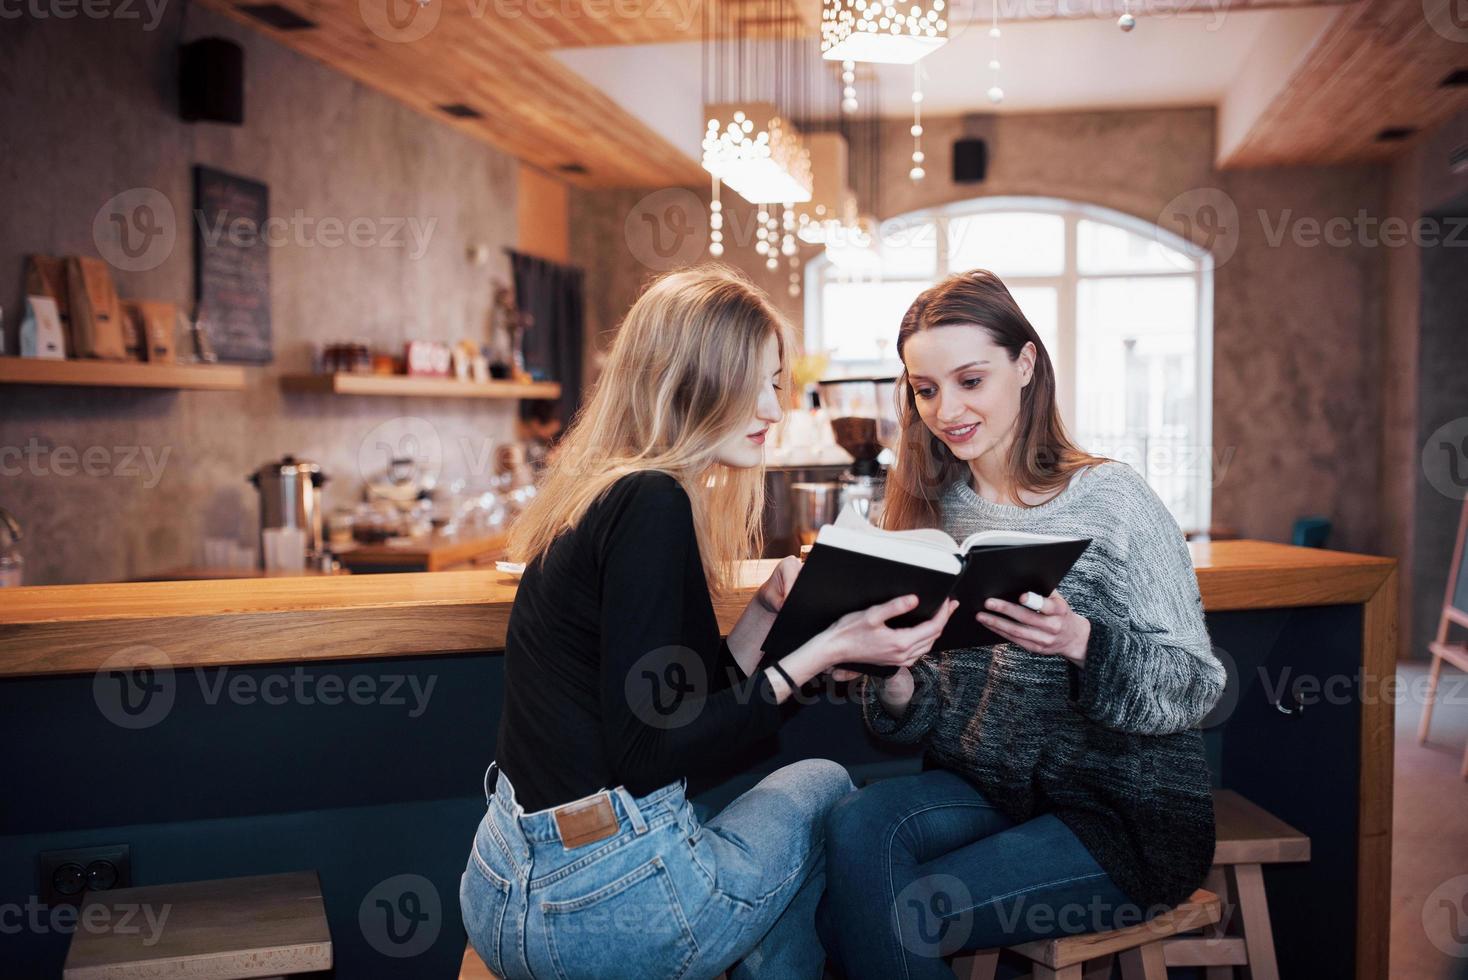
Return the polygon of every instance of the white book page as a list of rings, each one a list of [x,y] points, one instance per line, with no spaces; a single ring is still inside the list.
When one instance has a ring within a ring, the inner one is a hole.
[[[923,540],[916,540],[885,532],[864,531],[842,526],[838,524],[824,525],[817,535],[817,544],[886,559],[956,575],[961,571],[962,565],[955,553],[934,546]]]
[[[911,529],[898,531],[881,529],[873,526],[852,505],[848,505],[838,515],[835,526],[870,535],[880,539],[896,538],[941,549],[946,553],[958,553],[958,544],[951,537],[940,529],[932,528]]]
[[[1023,532],[999,530],[986,530],[970,535],[959,545],[957,550],[963,553],[976,546],[1010,546],[1052,543],[1079,539],[1061,536],[1054,536]]]

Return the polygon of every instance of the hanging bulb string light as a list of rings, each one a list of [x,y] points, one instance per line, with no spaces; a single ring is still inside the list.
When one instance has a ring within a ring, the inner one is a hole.
[[[1131,14],[1130,4],[1130,0],[1123,0],[1124,11],[1118,20],[1117,25],[1122,32],[1130,32],[1136,25],[1136,18]]]
[[[1001,36],[1001,31],[998,24],[997,0],[991,0],[991,26],[988,33],[991,40],[991,58],[989,62],[989,67],[992,72],[992,83],[987,92],[987,96],[990,102],[997,105],[1003,101],[1004,95],[1000,82],[999,40]]]
[[[709,254],[716,258],[722,256],[724,252],[723,237],[723,221],[722,204],[720,198],[720,179],[716,176],[712,176],[711,196],[708,217],[710,232]]]
[[[921,61],[914,64],[914,86],[912,95],[913,113],[913,124],[911,129],[914,145],[911,159],[913,163],[908,176],[914,181],[921,181],[925,176],[925,170],[923,166],[925,158],[922,148],[922,136],[924,131],[922,123],[922,108],[923,98]]]

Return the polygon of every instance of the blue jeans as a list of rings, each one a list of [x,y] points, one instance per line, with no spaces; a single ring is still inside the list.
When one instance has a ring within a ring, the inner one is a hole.
[[[819,934],[832,961],[848,978],[882,980],[953,980],[953,971],[942,962],[945,955],[1083,932],[1101,931],[1144,921],[1146,914],[1127,899],[1073,833],[1054,815],[1044,815],[1016,825],[995,809],[974,785],[951,771],[933,770],[911,776],[884,780],[849,796],[834,808],[827,822],[828,890],[817,915]]]
[[[680,978],[708,980],[727,970],[731,980],[818,980],[826,957],[815,935],[814,914],[825,884],[824,825],[829,810],[853,788],[845,769],[827,760],[807,760],[782,768],[739,797],[715,817],[700,825],[680,781],[636,799],[621,786],[609,793],[620,827],[613,836],[569,850],[563,845],[550,810],[527,814],[516,802],[510,781],[500,772],[461,880],[461,913],[472,945],[495,975],[506,980],[652,980]]]

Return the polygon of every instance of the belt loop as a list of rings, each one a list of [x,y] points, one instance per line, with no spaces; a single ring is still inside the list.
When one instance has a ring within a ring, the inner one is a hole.
[[[618,786],[612,791],[621,801],[624,809],[634,828],[637,835],[641,835],[647,832],[648,827],[643,815],[629,791],[623,786]]]
[[[485,794],[486,806],[490,804],[493,796],[493,792],[490,788],[491,777],[496,773],[497,767],[497,763],[492,761],[488,767],[484,776],[483,785]]]

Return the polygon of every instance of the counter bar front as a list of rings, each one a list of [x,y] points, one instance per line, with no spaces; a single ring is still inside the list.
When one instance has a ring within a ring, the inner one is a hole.
[[[440,935],[412,964],[413,976],[455,978],[465,942],[457,911],[458,882],[483,805],[480,777],[493,756],[504,680],[501,659],[516,580],[494,570],[386,575],[28,587],[7,590],[0,608],[0,724],[6,744],[0,775],[10,805],[0,809],[0,903],[24,906],[38,894],[37,857],[41,851],[114,842],[131,846],[133,885],[310,869],[319,872],[340,976],[368,975],[384,961],[358,926],[358,907],[377,884],[403,873],[422,875],[440,896]],[[1236,790],[1310,836],[1312,858],[1307,864],[1271,866],[1265,873],[1282,976],[1387,977],[1397,577],[1394,560],[1253,541],[1192,545],[1210,633],[1230,673],[1229,689],[1204,734],[1215,786]],[[835,687],[792,716],[775,739],[731,763],[738,776],[696,789],[701,800],[717,807],[770,770],[799,758],[822,756],[843,762],[861,779],[916,769],[916,751],[879,743],[863,731],[855,706]],[[10,942],[25,967],[58,972],[68,938],[62,930],[25,930]],[[726,630],[774,563],[747,562],[740,590],[717,605]]]

